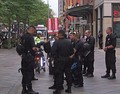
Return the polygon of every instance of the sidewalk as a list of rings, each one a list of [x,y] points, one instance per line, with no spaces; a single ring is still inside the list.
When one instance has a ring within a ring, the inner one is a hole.
[[[93,78],[88,78],[84,77],[84,87],[82,88],[76,88],[72,87],[72,94],[120,94],[120,61],[119,54],[118,52],[120,51],[118,48],[117,51],[118,55],[117,56],[117,63],[116,61],[117,67],[117,79],[115,80],[102,79],[101,76],[105,74],[104,51],[96,49],[95,52],[95,74],[94,72],[95,77]],[[1,50],[0,48],[0,94],[21,94],[21,77],[22,79],[21,74],[18,73],[17,70],[20,66],[20,58],[16,53],[14,49],[10,50]],[[35,91],[39,91],[40,94],[53,94],[52,91],[47,88],[53,84],[53,81],[52,76],[48,76],[48,70],[46,73],[42,72],[40,73],[42,74],[36,74],[36,77],[40,80],[33,82],[33,87]],[[62,94],[68,94],[63,91],[62,90]],[[64,84],[65,86],[66,89],[66,84]]]
[[[17,83],[21,80],[21,76],[17,71],[19,67],[20,69],[20,58],[12,48],[12,50],[0,49],[0,94],[17,94],[18,90],[20,86],[20,83]]]

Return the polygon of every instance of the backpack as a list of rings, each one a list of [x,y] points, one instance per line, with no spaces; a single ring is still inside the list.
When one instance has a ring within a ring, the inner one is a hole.
[[[25,51],[25,47],[21,44],[18,44],[16,47],[16,52],[19,54],[17,55],[22,55]]]

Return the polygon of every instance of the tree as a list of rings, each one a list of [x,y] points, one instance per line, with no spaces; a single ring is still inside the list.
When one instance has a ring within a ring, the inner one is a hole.
[[[3,23],[4,22],[8,23],[9,22],[8,19],[11,20],[9,19],[13,20],[17,20],[19,22],[21,21],[25,23],[35,24],[42,23],[40,24],[45,24],[46,19],[48,14],[48,5],[43,2],[40,0],[0,0],[0,19]],[[52,17],[53,17],[53,15],[49,15]],[[50,9],[49,9],[50,11],[52,10]]]
[[[0,22],[4,23],[9,27],[9,31],[11,30],[11,26],[14,20],[17,20],[18,30],[19,32],[19,23],[22,22],[24,23],[24,29],[25,31],[26,24],[33,24],[31,25],[44,24],[45,26],[46,22],[46,19],[48,16],[47,17],[48,13],[48,5],[43,2],[41,1],[43,0],[0,0]],[[8,44],[9,42],[10,44],[10,34],[9,32],[9,37],[8,42],[9,40]],[[53,17],[53,15],[50,15],[50,17]],[[53,10],[49,9],[50,12]]]

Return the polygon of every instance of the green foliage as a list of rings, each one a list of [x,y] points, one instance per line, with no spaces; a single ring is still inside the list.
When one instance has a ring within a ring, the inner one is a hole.
[[[0,0],[0,22],[6,23],[8,24],[12,22],[13,20],[17,20],[19,22],[21,21],[25,23],[26,24],[34,24],[32,25],[40,24],[44,24],[46,23],[46,19],[48,16],[48,5],[43,2],[41,1],[43,0]],[[53,17],[53,15],[50,15],[50,17]],[[49,9],[50,12],[53,10]]]

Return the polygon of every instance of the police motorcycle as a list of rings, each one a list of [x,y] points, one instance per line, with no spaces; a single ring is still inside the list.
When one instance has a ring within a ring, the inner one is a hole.
[[[45,62],[44,55],[42,51],[44,51],[40,48],[37,48],[37,50],[35,54],[35,71],[38,73],[40,73],[42,69],[45,73],[46,69],[45,66]]]

